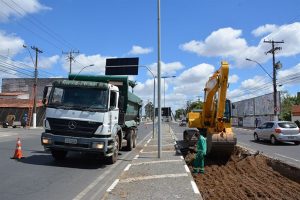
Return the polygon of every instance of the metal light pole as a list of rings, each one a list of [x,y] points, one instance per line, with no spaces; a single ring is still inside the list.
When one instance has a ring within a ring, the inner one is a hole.
[[[274,121],[277,121],[278,120],[277,111],[278,108],[277,103],[277,91],[276,74],[276,69],[280,67],[281,67],[281,65],[280,62],[275,64],[275,58],[273,53],[273,77],[270,75],[260,63],[254,60],[247,58],[245,59],[248,61],[254,62],[260,66],[266,74],[270,77],[273,82],[273,93],[274,109],[273,107],[274,111]],[[275,50],[277,50],[276,47]],[[278,66],[279,64],[280,66]]]
[[[164,79],[164,108],[165,106],[165,79],[168,78],[174,78],[177,76],[173,75],[175,76],[163,76],[160,78]]]
[[[91,65],[85,66],[77,73],[73,79],[74,81],[75,79],[81,72],[82,71],[86,68],[89,67],[94,66],[94,64],[89,64]]]
[[[158,87],[158,158],[161,158],[161,149],[162,151],[161,142],[161,105],[161,73],[160,48],[160,0],[157,0],[157,18],[158,22],[157,26],[158,32],[157,31],[158,37],[158,51],[157,58],[158,56],[157,67]]]

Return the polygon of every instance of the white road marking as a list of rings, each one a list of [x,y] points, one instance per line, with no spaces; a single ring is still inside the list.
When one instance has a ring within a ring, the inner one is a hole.
[[[286,156],[279,154],[275,153],[275,155],[277,155],[281,157],[287,158],[293,160],[297,162],[300,162],[299,160]]]
[[[118,183],[119,181],[119,179],[116,179],[113,183],[107,190],[107,192],[111,192]]]
[[[151,141],[151,137],[147,142],[147,144]]]
[[[174,143],[170,143],[168,144],[164,144],[160,146],[174,146]],[[157,146],[157,144],[153,144],[155,145],[147,145],[150,146]],[[175,142],[175,144],[176,144],[176,143]]]
[[[169,178],[184,177],[189,175],[186,173],[182,173],[180,174],[168,174],[160,175],[144,176],[131,178],[123,179],[125,180],[120,180],[121,183],[126,183],[145,180],[158,179],[165,178]]]
[[[131,164],[128,164],[124,170],[124,171],[128,171],[131,166]]]
[[[144,146],[145,147],[147,147],[147,143],[148,144],[147,142]]]
[[[141,154],[143,151],[143,149],[141,149],[140,152]]]
[[[137,155],[132,159],[138,159],[139,155]]]
[[[190,171],[187,165],[184,165],[186,172],[190,173]]]
[[[183,160],[184,159],[183,156],[181,156],[179,157]]]
[[[149,164],[161,163],[176,162],[182,162],[182,160],[161,160],[157,161],[153,161],[145,162],[133,163],[132,165],[136,166],[140,165]]]
[[[96,179],[81,192],[72,200],[79,200],[83,198],[87,193],[101,181],[102,181],[103,178],[110,173],[111,173],[110,170],[108,170],[106,171]]]
[[[191,184],[195,194],[200,194],[200,193],[196,184],[194,181],[191,181]]]

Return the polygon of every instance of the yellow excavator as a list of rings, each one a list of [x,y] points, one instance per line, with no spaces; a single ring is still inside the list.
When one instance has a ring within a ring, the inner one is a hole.
[[[211,155],[230,156],[233,151],[236,144],[236,137],[232,130],[231,125],[231,104],[230,100],[226,99],[226,95],[228,86],[229,64],[223,61],[220,68],[210,77],[205,86],[204,91],[204,96],[203,109],[199,111],[192,111],[188,113],[188,125],[189,129],[186,129],[183,134],[183,140],[191,146],[195,145],[197,141],[200,134],[206,137],[207,141],[207,153]]]

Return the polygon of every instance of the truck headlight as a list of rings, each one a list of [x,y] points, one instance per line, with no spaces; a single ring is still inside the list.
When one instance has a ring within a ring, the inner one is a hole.
[[[104,147],[104,143],[102,142],[93,142],[92,144],[92,148],[101,149],[105,148]]]
[[[47,144],[51,144],[52,142],[52,140],[48,138],[44,137],[42,137],[42,144],[47,145]]]

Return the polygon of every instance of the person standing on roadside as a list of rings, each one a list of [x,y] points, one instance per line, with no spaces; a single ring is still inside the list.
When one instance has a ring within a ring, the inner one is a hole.
[[[207,150],[207,145],[206,138],[204,138],[201,134],[200,136],[197,143],[196,149],[197,151],[195,159],[193,163],[193,173],[200,173],[204,174],[204,160]]]

